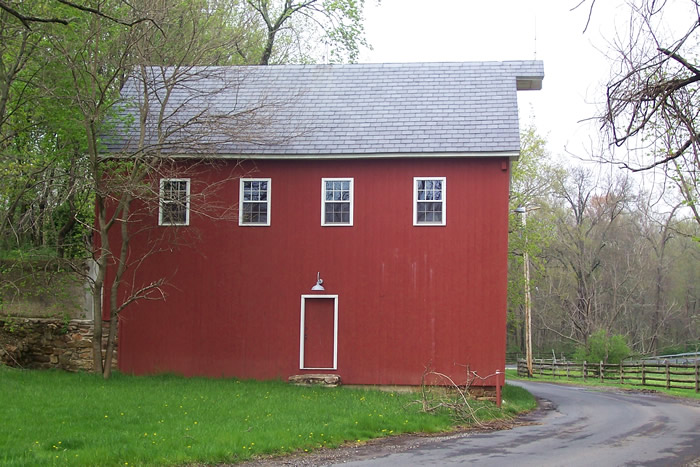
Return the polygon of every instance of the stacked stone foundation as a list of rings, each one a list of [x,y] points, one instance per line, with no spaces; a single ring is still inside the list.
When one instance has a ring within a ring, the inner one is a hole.
[[[0,363],[12,367],[32,369],[50,369],[54,368],[69,371],[91,371],[93,367],[93,358],[92,351],[93,342],[92,321],[86,320],[70,320],[34,318],[0,317]],[[109,323],[105,323],[103,349],[105,346]],[[116,350],[113,361],[113,368],[116,368]]]

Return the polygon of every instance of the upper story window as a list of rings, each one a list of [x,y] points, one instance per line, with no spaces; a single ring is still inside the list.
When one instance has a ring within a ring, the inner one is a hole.
[[[446,177],[414,177],[413,221],[415,225],[446,225]]]
[[[160,179],[159,225],[167,226],[174,225],[189,225],[190,179]]]
[[[270,226],[270,200],[271,178],[258,178],[256,179],[240,179],[240,186],[239,209],[239,225],[244,226]]]
[[[321,226],[353,226],[353,178],[322,178],[321,209]]]

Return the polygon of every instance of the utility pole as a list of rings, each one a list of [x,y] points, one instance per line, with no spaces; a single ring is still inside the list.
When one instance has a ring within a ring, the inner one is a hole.
[[[514,211],[522,215],[523,231],[525,235],[525,242],[523,254],[525,287],[525,330],[526,338],[525,342],[526,352],[526,364],[528,373],[528,377],[533,377],[533,372],[532,344],[531,315],[531,304],[530,281],[529,257],[527,245],[527,234],[526,230],[527,218],[527,214],[528,210],[534,210],[539,208],[528,208],[524,206],[520,206]]]

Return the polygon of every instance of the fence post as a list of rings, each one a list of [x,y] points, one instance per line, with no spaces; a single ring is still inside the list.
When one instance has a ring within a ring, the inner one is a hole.
[[[582,366],[582,368],[583,380],[586,381],[587,377],[587,363],[584,359]]]
[[[603,361],[600,361],[599,368],[599,374],[600,382],[603,382],[604,380],[604,366]]]
[[[567,379],[570,379],[570,363],[567,359],[566,364],[566,375]]]
[[[665,360],[666,374],[666,389],[670,389],[670,376],[669,361],[667,360]]]
[[[500,370],[496,370],[496,396],[497,400],[496,401],[499,408],[502,406],[502,390],[500,374]],[[504,373],[504,380],[505,378],[505,371]]]
[[[696,393],[700,391],[700,369],[699,362],[700,364],[700,359],[696,359],[695,362],[695,389]]]
[[[620,365],[620,370],[619,368],[620,374],[620,384],[624,384],[624,378],[623,371],[624,373],[623,364],[621,360]]]
[[[644,360],[642,360],[641,369],[641,377],[642,385],[644,386],[646,385],[645,374],[645,364]]]

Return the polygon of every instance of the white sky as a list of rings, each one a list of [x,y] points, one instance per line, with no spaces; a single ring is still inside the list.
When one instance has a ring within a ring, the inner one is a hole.
[[[545,77],[542,91],[522,91],[518,93],[521,127],[533,122],[547,142],[553,156],[562,156],[566,151],[585,157],[590,153],[591,142],[596,140],[597,123],[578,123],[595,115],[604,96],[604,86],[610,74],[611,63],[603,54],[607,46],[604,37],[613,38],[616,12],[619,20],[628,18],[627,10],[616,6],[620,0],[605,0],[596,2],[593,19],[587,33],[583,33],[589,10],[585,7],[570,11],[581,0],[382,0],[378,7],[375,0],[367,0],[365,7],[365,26],[368,39],[374,50],[362,52],[360,62],[468,61],[477,60],[543,60],[545,69]]]

